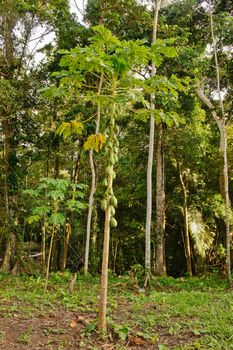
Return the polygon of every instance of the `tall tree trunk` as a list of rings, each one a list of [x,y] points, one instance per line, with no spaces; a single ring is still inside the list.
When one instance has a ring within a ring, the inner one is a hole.
[[[2,272],[9,272],[11,269],[11,259],[14,252],[15,244],[15,235],[10,232],[9,232],[6,246],[5,250],[2,264],[1,269]]]
[[[147,170],[147,198],[146,221],[145,244],[145,278],[144,287],[146,287],[149,281],[151,273],[151,229],[152,207],[152,173],[153,163],[154,143],[154,139],[155,121],[153,116],[151,116],[150,121],[149,147],[148,161]],[[154,0],[154,15],[153,34],[152,43],[155,44],[157,37],[158,17],[161,1],[159,0],[158,1]],[[153,111],[155,109],[154,96],[153,94],[151,97],[151,110]],[[156,68],[153,62],[152,69],[151,73],[152,77],[156,75]]]
[[[84,275],[86,276],[88,272],[89,257],[90,245],[91,226],[92,220],[92,216],[94,199],[94,195],[96,191],[96,178],[94,160],[93,154],[93,150],[90,150],[89,155],[90,166],[92,175],[92,180],[91,189],[89,197],[89,201],[88,212],[87,220],[86,239],[85,252],[84,271]]]
[[[44,293],[46,293],[48,284],[48,280],[49,276],[50,266],[52,251],[53,244],[54,240],[55,230],[55,225],[52,226],[52,231],[51,236],[49,249],[48,256],[46,271],[45,281],[44,286]]]
[[[42,229],[42,234],[41,251],[41,258],[42,270],[45,271],[46,263],[46,214],[44,217]]]
[[[15,241],[15,237],[13,231],[13,215],[14,217],[13,209],[16,204],[16,197],[14,193],[14,188],[12,188],[12,178],[15,178],[15,172],[11,159],[12,155],[14,155],[14,129],[15,123],[10,106],[7,106],[3,117],[2,125],[4,137],[4,150],[5,172],[5,182],[4,191],[6,223],[8,230],[8,235],[5,253],[1,270],[5,272],[10,271],[11,265],[11,257],[14,251]],[[12,14],[13,14],[13,5],[12,0],[4,0],[3,3],[2,22],[3,32],[3,55],[5,66],[7,72],[5,78],[10,80],[13,78],[14,70],[14,53],[13,36],[14,22]]]
[[[70,223],[66,223],[66,230],[64,239],[63,248],[63,252],[61,262],[61,271],[64,272],[66,267],[68,251],[69,244],[71,233],[71,225]]]
[[[112,112],[110,118],[110,134],[109,138],[112,146],[109,146],[109,153],[107,179],[107,189],[105,193],[106,197],[105,201],[106,201],[105,215],[104,234],[103,252],[102,261],[101,285],[100,294],[99,312],[98,323],[98,329],[100,333],[106,332],[106,328],[107,324],[106,322],[107,302],[108,273],[109,252],[110,232],[110,221],[113,219],[111,209],[112,206],[116,206],[117,202],[114,197],[113,192],[113,186],[114,168],[111,160],[113,157],[113,147],[116,142],[114,139],[115,133],[115,127],[116,107],[115,102],[112,107]],[[115,95],[115,84],[113,84],[113,100]]]
[[[217,113],[215,107],[210,100],[204,93],[203,89],[198,89],[197,93],[199,97],[202,101],[209,109],[215,121],[218,126],[220,133],[220,149],[221,161],[220,178],[222,177],[223,181],[220,180],[220,191],[224,199],[225,203],[225,223],[226,229],[225,233],[226,241],[226,271],[229,285],[232,286],[231,271],[231,263],[230,246],[231,242],[230,231],[230,210],[229,187],[228,162],[227,153],[227,142],[226,125],[227,117],[225,111],[224,104],[221,92],[220,75],[216,43],[216,38],[214,32],[214,27],[213,14],[210,10],[209,17],[210,15],[210,25],[211,33],[215,64],[216,75],[217,89],[218,99],[219,105],[221,112],[221,117]]]
[[[163,126],[161,122],[158,126],[157,131],[156,157],[156,236],[156,255],[154,267],[154,271],[156,275],[162,275],[166,274],[165,253],[165,198],[164,167],[163,144]]]
[[[102,264],[101,285],[100,298],[99,309],[98,330],[101,332],[106,332],[107,324],[106,324],[107,302],[107,298],[108,276],[108,269],[109,253],[110,231],[110,220],[111,216],[110,209],[110,205],[105,212],[104,236],[103,253]],[[112,177],[110,177],[108,182],[112,182]]]
[[[226,227],[226,270],[228,278],[229,285],[231,286],[232,282],[231,277],[231,264],[230,247],[231,243],[230,230],[230,211],[229,188],[229,180],[228,169],[227,146],[226,122],[226,118],[227,119],[224,106],[223,99],[221,94],[220,73],[217,51],[215,34],[214,33],[214,27],[213,14],[211,11],[210,16],[210,22],[211,28],[212,42],[214,49],[215,67],[216,71],[217,89],[219,101],[221,112],[221,117],[220,140],[220,151],[222,155],[223,159],[223,167],[224,189],[224,193],[226,217],[225,221]]]
[[[220,149],[223,159],[223,171],[224,187],[224,191],[225,207],[226,215],[225,219],[226,229],[226,271],[228,279],[228,282],[230,286],[232,285],[231,272],[231,244],[230,223],[230,209],[229,188],[229,180],[228,169],[227,148],[227,142],[226,127],[224,122],[222,129],[220,131],[221,135],[221,139],[220,143],[221,143]]]
[[[57,245],[58,243],[57,238],[58,240],[57,236],[57,232],[55,229],[53,240],[51,256],[50,261],[50,271],[56,272],[58,268],[58,252]]]
[[[94,196],[96,191],[96,178],[95,167],[94,163],[93,150],[90,150],[89,154],[89,158],[92,177],[92,181],[90,194],[89,199],[88,213],[87,220],[86,239],[85,252],[84,271],[84,275],[87,275],[88,271],[89,257],[90,244],[91,228],[92,216],[94,200]],[[98,103],[97,109],[96,128],[95,132],[96,136],[99,132],[100,126],[100,115],[101,117],[100,103]],[[100,95],[101,93],[103,82],[103,73],[101,73],[97,94]]]
[[[183,195],[183,207],[184,227],[184,242],[185,254],[187,266],[187,271],[190,277],[191,275],[192,277],[192,269],[191,252],[190,241],[189,232],[188,213],[188,194],[187,187],[184,181],[183,175],[181,170],[179,164],[178,165],[179,175],[182,189]]]

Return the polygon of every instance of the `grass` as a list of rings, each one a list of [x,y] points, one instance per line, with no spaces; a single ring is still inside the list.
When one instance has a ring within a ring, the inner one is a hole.
[[[136,349],[136,345],[140,343],[141,349],[176,350],[233,350],[233,304],[232,291],[227,289],[226,281],[214,274],[200,277],[174,279],[170,277],[166,278],[157,278],[152,281],[150,290],[140,293],[132,288],[129,277],[118,278],[110,275],[108,299],[108,321],[113,334],[110,338],[115,342],[115,349]],[[4,318],[13,318],[15,314],[24,319],[32,319],[38,312],[46,318],[49,312],[56,312],[61,309],[77,313],[85,313],[95,318],[98,310],[99,278],[87,277],[88,278],[78,277],[73,295],[67,294],[67,287],[70,275],[67,271],[64,275],[57,273],[50,276],[48,292],[43,296],[43,278],[23,276],[12,277],[4,274],[0,274],[0,318],[4,323]],[[87,349],[98,349],[95,336],[87,332],[80,334],[80,345]],[[26,344],[30,343],[32,328],[30,325],[19,334],[16,341]],[[58,336],[65,336],[66,329],[52,326],[45,328],[43,332]],[[0,344],[5,335],[4,330],[0,334]],[[69,349],[60,343],[60,348]]]

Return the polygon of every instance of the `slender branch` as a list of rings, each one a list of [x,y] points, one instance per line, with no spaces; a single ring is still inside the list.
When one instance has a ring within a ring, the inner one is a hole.
[[[84,13],[79,7],[76,0],[74,0],[75,7],[76,7],[79,13],[83,16],[84,16]],[[84,5],[84,1],[83,4]],[[83,7],[84,7],[85,6],[83,6]]]
[[[221,130],[222,124],[222,123],[215,110],[215,108],[211,101],[210,100],[204,93],[202,89],[197,89],[196,91],[198,96],[202,101],[210,110],[212,115],[220,130]]]
[[[33,38],[29,40],[28,39],[28,43],[29,43],[36,40],[40,40],[44,37],[52,32],[53,32],[52,28],[51,30],[43,32],[40,36]]]
[[[225,116],[225,111],[221,94],[220,76],[219,66],[217,53],[216,40],[214,33],[213,15],[212,11],[211,13],[210,11],[210,16],[211,30],[212,40],[214,51],[215,64],[216,74],[217,85],[217,89],[222,115],[223,119]]]

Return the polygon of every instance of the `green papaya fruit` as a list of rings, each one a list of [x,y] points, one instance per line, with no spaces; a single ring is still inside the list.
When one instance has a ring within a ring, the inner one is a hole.
[[[116,228],[117,226],[117,220],[113,217],[111,217],[110,221],[110,225],[112,228]]]
[[[103,199],[101,202],[101,208],[104,212],[107,208],[108,203],[106,199]]]

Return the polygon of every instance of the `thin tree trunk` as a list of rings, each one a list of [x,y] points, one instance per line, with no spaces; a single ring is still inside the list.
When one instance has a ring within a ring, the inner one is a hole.
[[[231,272],[231,245],[230,224],[230,209],[229,188],[229,180],[228,169],[227,148],[227,139],[225,122],[221,131],[221,146],[223,154],[222,154],[224,161],[223,167],[224,189],[225,208],[226,214],[225,222],[226,226],[226,271],[228,279],[228,282],[230,286],[232,285]]]
[[[113,165],[109,163],[110,172],[108,174],[108,178],[107,180],[108,184],[106,193],[107,195],[106,202],[107,200],[107,207],[105,211],[104,239],[103,247],[102,268],[101,277],[100,300],[99,307],[98,328],[99,332],[104,333],[106,332],[107,325],[106,321],[107,305],[107,299],[108,277],[108,271],[109,253],[110,231],[110,225],[111,215],[110,206],[111,202],[110,201],[113,191],[112,192],[113,182]],[[116,107],[114,103],[113,105],[110,124],[111,125],[110,136],[110,141],[114,144],[113,134],[114,130],[116,111]],[[113,155],[113,148],[109,148],[109,159],[111,159]],[[113,83],[113,98],[115,93],[115,86]]]
[[[53,225],[52,229],[52,233],[51,235],[49,251],[48,256],[46,271],[46,274],[44,288],[44,293],[46,293],[48,284],[49,273],[50,269],[50,265],[52,250],[54,238],[55,232],[55,226]]]
[[[221,117],[219,117],[216,111],[214,106],[209,99],[204,93],[202,89],[198,89],[197,93],[199,97],[205,105],[209,108],[214,119],[219,128],[220,134],[220,153],[222,161],[222,165],[220,170],[223,181],[220,180],[220,191],[224,199],[225,203],[225,223],[226,229],[225,233],[226,239],[226,271],[229,285],[232,286],[231,271],[231,266],[230,245],[231,241],[230,232],[230,210],[229,187],[228,162],[227,153],[227,145],[226,124],[227,118],[224,107],[223,99],[221,94],[220,73],[217,51],[215,34],[214,33],[214,27],[213,14],[214,13],[210,12],[210,24],[211,30],[212,42],[214,53],[217,87],[218,99],[220,107],[221,113]]]
[[[151,228],[152,206],[152,172],[153,164],[154,142],[154,138],[155,122],[153,114],[150,119],[149,149],[147,171],[147,198],[146,221],[145,244],[145,278],[144,287],[146,287],[149,281],[151,273]],[[161,1],[160,0],[156,1],[154,1],[155,10],[154,8],[154,15],[153,34],[152,43],[155,45],[157,37],[158,17]],[[150,107],[152,111],[155,110],[154,95],[151,95],[151,105]],[[152,77],[156,75],[156,68],[153,62],[152,67],[151,75]]]
[[[115,246],[114,247],[114,242],[112,242],[112,260],[113,258],[112,265],[112,270],[115,275],[116,269],[116,262],[118,251],[118,246],[119,242],[118,240],[115,242]]]
[[[1,270],[5,272],[9,272],[11,267],[11,257],[14,251],[15,243],[15,237],[13,231],[12,225],[13,219],[13,208],[16,203],[13,194],[14,189],[11,189],[12,181],[11,177],[12,173],[15,177],[14,170],[10,164],[10,159],[11,155],[14,151],[14,142],[13,138],[14,130],[14,122],[11,108],[7,105],[3,116],[2,126],[4,137],[4,150],[5,172],[5,182],[4,191],[6,223],[6,227],[8,228],[8,235],[5,254],[4,255],[3,262]],[[12,80],[14,71],[14,53],[13,34],[14,22],[12,14],[13,12],[13,5],[12,0],[5,0],[3,3],[2,22],[3,36],[3,57],[6,70],[6,79]]]
[[[224,188],[224,193],[225,205],[226,217],[225,221],[226,227],[226,270],[228,278],[229,285],[231,286],[232,282],[231,277],[231,266],[230,245],[231,241],[230,234],[230,217],[229,215],[230,211],[229,188],[228,162],[227,153],[227,146],[226,123],[226,117],[223,100],[221,93],[220,74],[217,52],[216,41],[214,30],[213,14],[211,11],[210,15],[211,33],[212,37],[212,41],[214,49],[215,67],[216,71],[217,89],[220,107],[222,116],[221,117],[222,123],[222,127],[220,131],[221,137],[220,135],[221,142],[220,140],[221,145],[220,148],[222,152],[223,160],[223,166]]]
[[[57,232],[55,231],[53,239],[52,252],[51,251],[50,267],[50,271],[54,271],[53,272],[57,271],[58,267],[58,255],[57,242],[58,244],[57,237]]]
[[[100,332],[106,332],[107,324],[106,324],[107,302],[107,297],[108,275],[108,269],[109,253],[110,231],[110,220],[111,216],[110,211],[110,210],[109,206],[105,212],[104,238],[102,266],[101,283],[100,300],[99,309],[98,328]],[[112,178],[109,180],[112,181]]]
[[[71,225],[72,224],[68,223],[66,225],[66,230],[64,242],[63,247],[63,252],[61,264],[61,271],[64,272],[66,267],[68,251],[68,249],[71,233]]]
[[[92,176],[92,182],[90,194],[89,199],[88,213],[87,220],[86,239],[85,253],[84,270],[84,275],[86,276],[88,272],[89,257],[90,245],[91,226],[92,218],[93,207],[94,199],[94,195],[96,191],[96,178],[94,162],[93,154],[93,150],[90,150],[89,154],[89,158]]]
[[[90,244],[91,228],[92,216],[94,199],[94,195],[96,191],[96,179],[95,168],[94,163],[93,150],[90,150],[89,154],[89,158],[92,177],[92,181],[90,194],[89,198],[88,215],[87,220],[86,239],[85,252],[84,271],[84,275],[87,275],[88,271],[89,257]],[[97,109],[96,128],[95,132],[96,136],[99,132],[100,126],[100,115],[101,117],[100,103],[98,103]],[[103,81],[103,73],[101,73],[101,75],[98,88],[98,95],[100,95],[102,89]]]
[[[41,251],[41,258],[42,270],[45,271],[46,257],[46,217],[45,215],[42,229],[42,234]]]
[[[156,275],[162,275],[166,274],[165,255],[165,236],[164,238],[165,232],[165,200],[164,177],[164,170],[163,147],[163,126],[160,122],[157,129],[157,134],[156,157],[156,232],[157,236],[156,243],[156,258],[154,267],[154,271]]]
[[[181,170],[179,164],[178,165],[179,175],[182,189],[183,195],[183,206],[184,226],[184,241],[185,253],[187,265],[187,271],[190,277],[191,275],[192,277],[192,266],[191,255],[190,240],[189,233],[188,214],[188,199],[187,188],[185,184]]]

